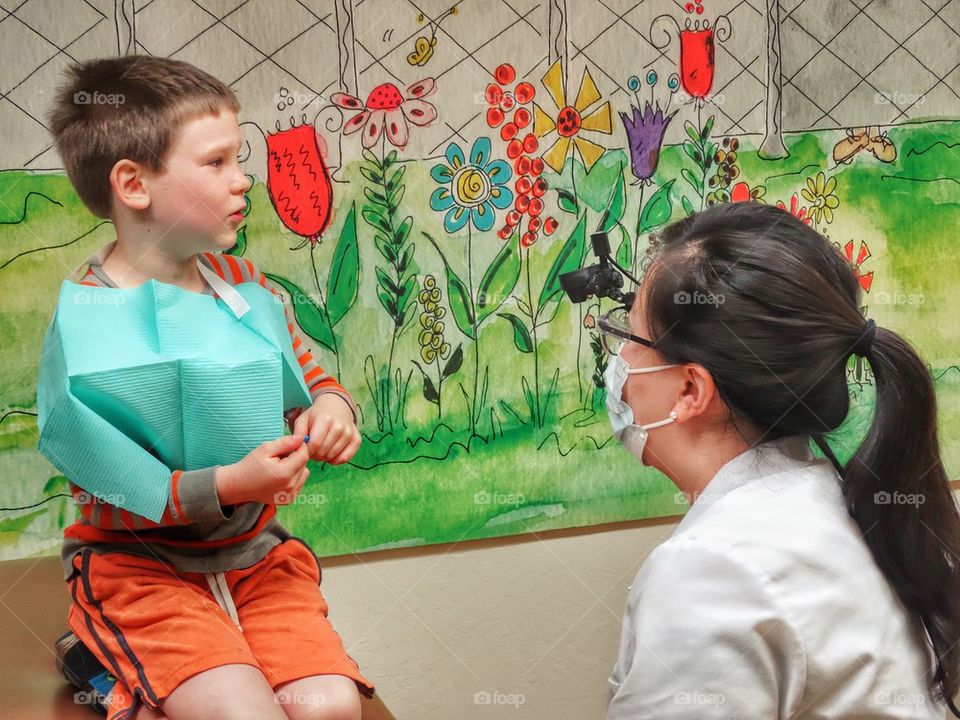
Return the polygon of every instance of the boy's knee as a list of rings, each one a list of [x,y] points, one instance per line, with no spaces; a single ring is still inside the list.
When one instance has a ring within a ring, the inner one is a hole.
[[[319,676],[315,678],[306,678],[278,687],[276,695],[289,720],[361,720],[361,709],[359,693],[354,682],[346,677],[336,676]]]

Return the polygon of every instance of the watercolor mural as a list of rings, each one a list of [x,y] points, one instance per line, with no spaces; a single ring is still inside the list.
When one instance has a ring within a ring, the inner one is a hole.
[[[947,467],[954,478],[960,468],[959,268],[953,247],[960,227],[960,0],[863,1],[769,0],[610,3],[592,0],[465,0],[456,4],[344,0],[180,3],[153,2],[79,3],[56,17],[44,16],[32,1],[4,11],[0,34],[14,50],[3,77],[2,115],[8,141],[0,151],[0,318],[4,342],[0,422],[0,558],[53,554],[74,511],[65,480],[36,451],[36,370],[43,336],[62,277],[111,238],[111,226],[85,211],[63,174],[43,124],[45,102],[64,62],[120,52],[164,54],[195,62],[231,84],[243,102],[244,166],[254,181],[234,253],[252,259],[285,294],[318,360],[341,380],[361,405],[364,446],[348,467],[317,466],[297,502],[280,510],[282,522],[327,555],[541,531],[679,514],[686,506],[667,479],[635,463],[611,438],[603,403],[604,354],[593,324],[608,302],[573,305],[560,290],[559,275],[593,262],[588,238],[598,228],[607,232],[620,264],[642,274],[647,236],[668,222],[716,203],[754,201],[775,204],[829,236],[855,268],[864,292],[864,314],[903,333],[925,355],[936,383]],[[854,357],[848,367],[852,414],[832,439],[842,458],[849,455],[871,414],[873,385],[869,367]]]

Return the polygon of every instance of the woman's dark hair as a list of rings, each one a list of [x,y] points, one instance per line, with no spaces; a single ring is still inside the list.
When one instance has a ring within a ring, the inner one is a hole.
[[[787,211],[754,202],[717,205],[667,226],[651,243],[651,263],[642,287],[644,315],[657,350],[671,363],[695,362],[707,368],[737,427],[753,426],[752,445],[794,434],[810,435],[839,472],[849,513],[857,523],[877,563],[907,609],[925,626],[938,665],[930,683],[935,698],[951,700],[960,688],[960,520],[939,450],[935,394],[931,374],[914,349],[898,334],[877,326],[871,343],[863,342],[873,330],[861,313],[861,288],[851,265],[829,241]],[[838,460],[824,437],[842,424],[849,410],[846,364],[854,349],[863,350],[876,382],[875,415],[864,440],[845,467]],[[913,504],[888,502],[895,493],[916,496]]]

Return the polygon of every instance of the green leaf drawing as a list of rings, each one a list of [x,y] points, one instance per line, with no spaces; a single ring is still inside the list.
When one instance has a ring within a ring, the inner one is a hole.
[[[333,255],[327,280],[327,308],[331,326],[335,327],[354,303],[358,295],[359,275],[359,253],[356,220],[356,206],[354,202],[351,207],[343,226]]]
[[[480,284],[477,302],[477,321],[479,326],[492,313],[496,311],[509,297],[513,291],[519,278],[521,270],[521,260],[519,251],[518,234],[514,234],[503,246],[486,270]]]
[[[514,341],[516,346],[521,352],[528,353],[533,352],[533,343],[529,332],[526,326],[521,319],[510,313],[504,312],[497,315],[504,318],[512,325],[514,332]]]
[[[325,314],[320,306],[293,282],[280,276],[265,273],[265,277],[285,290],[289,296],[297,322],[304,333],[330,351],[334,353],[334,342],[332,330],[327,322]]]

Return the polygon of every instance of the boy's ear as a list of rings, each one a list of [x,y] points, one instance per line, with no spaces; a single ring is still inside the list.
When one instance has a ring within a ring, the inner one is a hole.
[[[109,179],[115,200],[131,210],[146,210],[150,204],[150,196],[144,181],[144,167],[138,163],[128,159],[121,159],[112,168]]]

